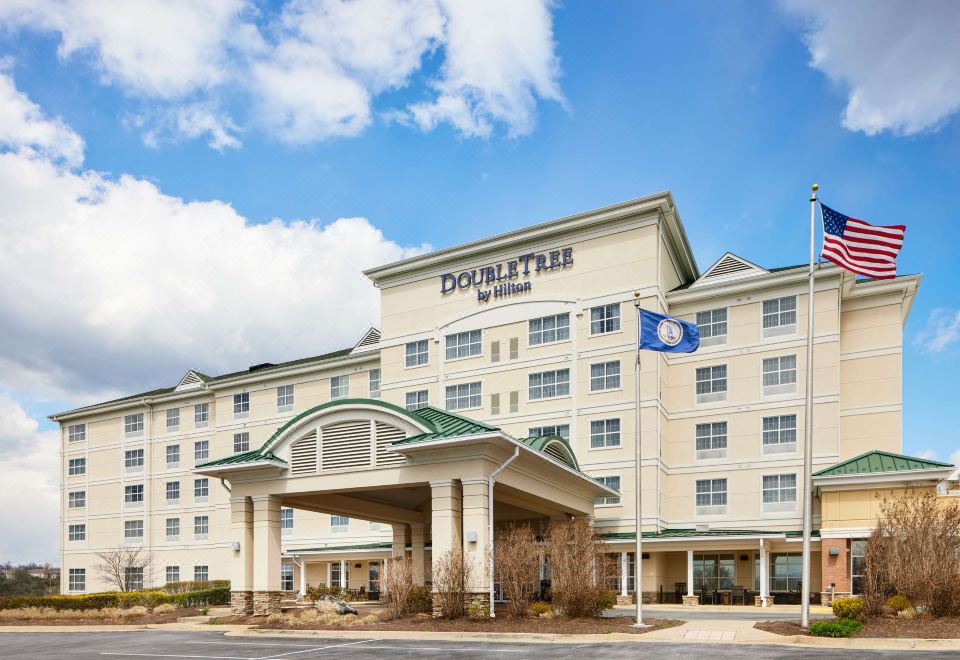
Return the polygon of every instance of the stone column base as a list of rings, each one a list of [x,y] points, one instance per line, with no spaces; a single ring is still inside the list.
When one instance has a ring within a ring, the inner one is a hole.
[[[832,595],[828,590],[820,593],[820,601],[822,606],[831,606],[834,600],[851,597],[852,593],[834,591]]]
[[[761,597],[760,595],[756,595],[754,601],[754,606],[759,607],[769,606],[774,604],[774,596],[770,595],[771,596]],[[763,601],[766,600],[766,603]]]
[[[257,616],[262,615],[267,615],[273,613],[279,613],[281,609],[282,592],[278,591],[255,591],[252,595],[252,601],[253,615]]]
[[[253,591],[232,591],[230,601],[231,611],[236,615],[248,615],[253,613]]]
[[[464,593],[464,603],[469,616],[469,607],[471,603],[481,603],[487,606],[487,610],[489,613],[489,594],[485,592]],[[432,613],[433,617],[439,617],[443,615],[439,604],[439,600],[437,592],[433,592],[432,597],[433,606]]]
[[[682,602],[683,606],[699,606],[699,597],[695,595],[691,596],[687,595],[682,596]]]
[[[621,594],[617,594],[616,599],[617,605],[629,605],[635,603],[634,596],[629,594],[625,595]]]

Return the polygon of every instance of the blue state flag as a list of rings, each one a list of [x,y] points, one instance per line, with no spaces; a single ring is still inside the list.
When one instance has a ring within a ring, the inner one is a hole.
[[[684,321],[671,317],[640,309],[640,348],[654,351],[690,353],[697,350],[700,343],[699,330],[696,324]]]

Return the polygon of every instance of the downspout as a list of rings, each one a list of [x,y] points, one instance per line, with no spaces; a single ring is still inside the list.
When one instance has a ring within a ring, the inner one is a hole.
[[[494,540],[494,484],[497,476],[519,456],[520,450],[519,444],[515,448],[514,454],[495,470],[488,478],[488,507],[489,527],[488,534],[490,546],[489,558],[489,596],[490,618],[495,618],[494,596],[495,589],[494,585],[495,581]]]

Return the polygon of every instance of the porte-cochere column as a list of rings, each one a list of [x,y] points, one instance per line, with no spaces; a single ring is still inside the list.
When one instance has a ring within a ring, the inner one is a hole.
[[[436,594],[437,578],[438,573],[437,569],[438,563],[444,560],[452,550],[461,550],[462,546],[461,534],[462,524],[462,487],[459,481],[455,480],[430,481],[432,496],[431,550],[432,558],[432,571],[434,594]],[[434,617],[439,615],[438,605],[439,599],[434,597]]]
[[[238,496],[230,498],[231,508],[231,525],[234,542],[239,543],[239,548],[233,551],[233,556],[231,560],[231,606],[234,614],[240,615],[253,614],[253,504],[250,497]]]
[[[281,599],[281,530],[280,526],[281,510],[280,498],[270,495],[258,495],[252,497],[253,505],[253,615],[264,615],[280,611]]]

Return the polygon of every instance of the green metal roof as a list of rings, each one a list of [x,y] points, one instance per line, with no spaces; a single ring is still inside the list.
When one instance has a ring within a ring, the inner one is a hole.
[[[656,532],[642,532],[642,539],[679,539],[693,537],[714,537],[719,538],[784,534],[790,537],[800,536],[802,532],[793,530],[785,531],[755,530],[723,529],[715,529],[704,531],[686,528],[667,529]],[[600,535],[605,540],[636,540],[636,532],[613,532]],[[819,536],[819,531],[814,531],[811,536]]]
[[[394,442],[393,445],[406,445],[433,440],[465,436],[489,432],[499,432],[500,428],[496,427],[431,406],[427,406],[410,412],[424,424],[435,430],[431,432],[412,436]]]
[[[341,551],[364,550],[392,549],[392,542],[377,542],[373,543],[334,546],[329,546],[310,548],[304,548],[292,549],[284,551],[285,554],[294,554],[302,552],[313,552],[328,551],[332,552]]]
[[[270,452],[261,453],[261,449],[257,449],[249,451],[235,454],[219,459],[197,464],[198,468],[203,467],[232,465],[262,461],[270,461],[284,465],[287,463]]]
[[[834,465],[814,473],[814,476],[835,476],[886,473],[953,467],[951,464],[925,459],[916,458],[888,452],[873,450]]]
[[[579,465],[575,454],[567,440],[561,436],[557,435],[551,435],[547,436],[538,436],[521,439],[520,442],[542,453],[546,453],[545,449],[552,443],[559,443],[564,447],[565,451],[569,458],[568,465],[573,468],[579,471]]]

